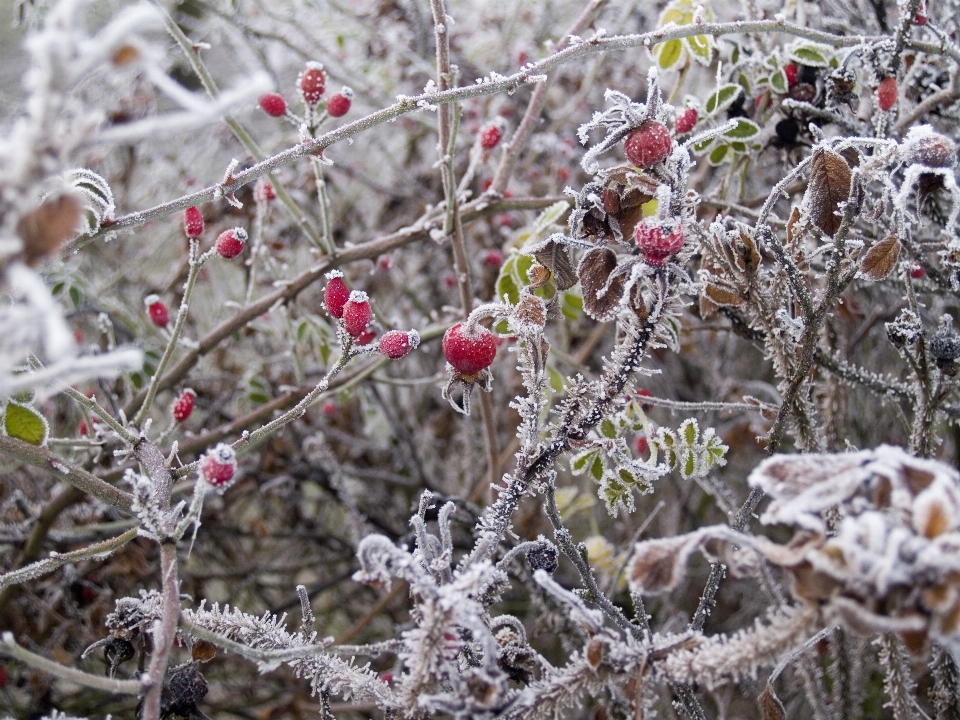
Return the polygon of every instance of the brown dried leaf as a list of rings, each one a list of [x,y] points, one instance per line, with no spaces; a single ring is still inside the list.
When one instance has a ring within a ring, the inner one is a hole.
[[[714,316],[718,310],[718,306],[709,299],[705,294],[701,294],[699,300],[699,310],[701,319],[706,320]]]
[[[537,289],[544,286],[549,281],[551,274],[547,268],[539,264],[535,264],[530,267],[527,274],[533,289]]]
[[[760,266],[761,261],[761,257],[753,238],[741,229],[740,234],[740,239],[743,244],[740,254],[747,271],[750,274],[754,274]]]
[[[876,243],[864,256],[861,262],[861,273],[869,279],[876,281],[886,278],[896,266],[900,250],[899,238],[894,234]]]
[[[516,324],[526,332],[541,332],[545,326],[547,315],[546,307],[543,300],[526,289],[521,295],[518,304],[514,310],[514,317]]]
[[[549,238],[530,249],[536,260],[548,269],[553,275],[558,291],[563,291],[575,286],[577,279],[567,248],[554,240]]]
[[[722,306],[737,306],[742,305],[745,301],[739,294],[735,292],[717,285],[707,284],[704,289],[704,294],[717,305]]]
[[[771,685],[768,683],[763,691],[758,697],[758,702],[760,706],[762,714],[762,720],[786,720],[785,708],[775,693]]]
[[[617,258],[614,252],[606,248],[594,248],[583,256],[578,269],[582,290],[584,309],[590,317],[601,322],[606,322],[615,319],[624,288],[624,276],[617,276],[611,280],[610,276],[617,266]]]
[[[685,576],[688,559],[699,544],[700,536],[696,533],[688,535],[644,541],[636,544],[629,566],[629,583],[633,591],[643,594],[659,594],[669,592],[678,586]]]
[[[216,646],[211,642],[201,639],[195,640],[191,649],[192,660],[203,662],[208,661],[216,656]]]
[[[795,229],[796,223],[801,219],[801,212],[798,207],[794,206],[786,226],[786,237],[788,246],[792,246],[795,242]]]
[[[835,234],[841,223],[841,216],[837,213],[839,204],[848,200],[850,194],[852,177],[850,166],[842,156],[832,151],[819,147],[814,153],[811,163],[811,175],[805,198],[813,222],[826,234],[831,236]]]
[[[604,644],[599,638],[593,637],[588,643],[585,650],[585,655],[588,662],[592,668],[597,669],[602,661],[604,653]]]
[[[75,195],[64,194],[56,197],[46,199],[39,207],[20,218],[16,230],[24,245],[24,259],[30,265],[34,265],[55,252],[61,244],[76,234],[82,210],[82,204]]]
[[[616,216],[621,228],[625,242],[632,241],[637,224],[643,219],[643,208],[641,203],[631,207],[622,207],[620,213]]]

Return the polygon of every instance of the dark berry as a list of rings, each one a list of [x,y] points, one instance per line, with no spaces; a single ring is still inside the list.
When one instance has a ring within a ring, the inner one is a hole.
[[[526,554],[527,560],[532,570],[543,570],[549,574],[551,574],[556,571],[559,565],[559,554],[555,545],[541,536],[533,547],[528,550]]]

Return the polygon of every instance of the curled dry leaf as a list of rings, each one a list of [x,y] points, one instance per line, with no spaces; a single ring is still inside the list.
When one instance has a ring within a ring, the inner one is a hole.
[[[788,247],[792,247],[796,242],[797,224],[801,218],[801,212],[798,207],[794,206],[789,219],[786,225],[786,238]]]
[[[577,281],[577,276],[574,270],[567,248],[556,240],[553,235],[529,248],[526,252],[534,256],[539,263],[550,271],[554,279],[558,291],[564,291],[574,286]]]
[[[633,556],[630,561],[629,570],[629,582],[632,590],[642,594],[661,594],[670,592],[678,586],[686,574],[686,566],[690,556],[700,544],[701,536],[695,533],[682,536],[644,541],[636,544]]]
[[[769,682],[763,691],[758,697],[758,702],[760,706],[763,720],[785,720],[786,716],[785,709]]]
[[[748,274],[754,274],[758,269],[761,263],[761,257],[755,242],[751,236],[741,229],[739,234],[742,245],[738,248],[740,257],[739,258]]]
[[[719,306],[737,306],[742,305],[745,301],[739,294],[732,290],[713,284],[708,283],[704,289],[704,295],[708,297],[712,302]]]
[[[518,304],[514,310],[514,316],[515,326],[524,332],[542,332],[547,318],[547,309],[543,300],[530,292],[525,290],[521,295]]]
[[[30,265],[35,265],[55,252],[61,244],[76,234],[82,211],[82,204],[74,194],[63,194],[52,198],[48,198],[38,207],[21,218],[17,225],[17,233],[23,241],[25,261]]]
[[[811,174],[809,184],[804,199],[812,220],[825,234],[833,236],[840,227],[841,217],[838,211],[840,203],[847,201],[850,194],[852,178],[850,166],[842,156],[830,150],[819,148],[814,152],[811,164]]]
[[[583,256],[578,269],[582,289],[584,308],[588,315],[594,319],[603,322],[608,322],[616,317],[618,307],[624,291],[624,279],[622,275],[610,278],[617,266],[617,258],[614,252],[606,248],[594,248]]]
[[[900,243],[898,237],[894,234],[878,242],[866,253],[861,262],[861,271],[864,276],[871,280],[877,281],[886,278],[896,266],[900,251]]]

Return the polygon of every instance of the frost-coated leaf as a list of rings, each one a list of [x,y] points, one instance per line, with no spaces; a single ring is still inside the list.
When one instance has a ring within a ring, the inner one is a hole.
[[[716,166],[722,164],[727,157],[730,150],[730,146],[726,144],[720,144],[711,151],[708,157],[708,161],[711,165]]]
[[[685,39],[685,43],[687,48],[696,61],[703,65],[709,65],[713,54],[713,42],[711,37],[706,35],[701,35],[697,36],[692,36]]]
[[[705,110],[708,115],[713,115],[728,108],[742,91],[741,85],[730,83],[722,86],[708,98],[705,104]]]
[[[717,305],[738,306],[745,302],[737,292],[709,283],[704,288],[704,295]]]
[[[762,714],[762,720],[785,720],[786,716],[785,709],[772,687],[768,682],[763,692],[759,695],[758,700]]]
[[[793,48],[790,52],[790,57],[795,63],[817,67],[824,67],[828,65],[831,58],[832,52],[827,46],[810,43],[804,43]]]
[[[840,203],[847,201],[851,187],[851,170],[846,160],[840,155],[830,150],[818,148],[812,156],[810,181],[804,198],[813,221],[824,233],[831,236],[835,234],[841,223],[841,216],[837,213]]]
[[[618,264],[615,253],[607,248],[593,248],[584,255],[578,269],[582,290],[584,309],[590,317],[601,322],[607,322],[615,319],[624,288],[624,279],[622,275],[610,280],[610,276]]]
[[[663,594],[675,589],[686,575],[686,566],[691,555],[698,547],[701,538],[696,534],[645,541],[636,544],[629,566],[629,582],[631,589],[642,594]]]
[[[678,64],[683,54],[683,44],[680,40],[674,39],[658,45],[655,50],[655,54],[659,65],[662,69],[669,69]]]
[[[900,252],[900,243],[897,235],[893,234],[878,242],[866,253],[861,262],[861,271],[868,279],[876,281],[886,278],[895,268]]]
[[[730,138],[743,139],[752,137],[760,133],[760,127],[755,123],[745,118],[737,118],[736,122],[737,124],[728,130],[724,131],[723,135]]]
[[[776,92],[780,94],[785,94],[788,90],[788,82],[784,71],[781,69],[774,73],[770,78],[770,87]]]
[[[48,435],[48,425],[44,417],[32,407],[18,403],[10,400],[7,405],[4,416],[4,429],[7,435],[12,437],[37,446],[45,445]]]

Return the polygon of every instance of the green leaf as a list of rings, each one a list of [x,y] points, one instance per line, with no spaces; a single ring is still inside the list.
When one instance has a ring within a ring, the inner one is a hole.
[[[613,422],[608,418],[604,418],[600,424],[600,431],[603,436],[611,439],[615,439],[618,436],[617,429]]]
[[[579,320],[582,315],[583,309],[583,301],[582,297],[579,293],[569,289],[561,294],[561,309],[562,313],[566,319],[573,321]]]
[[[683,54],[683,43],[679,40],[675,39],[658,45],[655,49],[655,53],[659,66],[663,69],[669,69],[678,64]]]
[[[266,395],[261,393],[251,393],[248,397],[252,403],[260,405],[265,404],[271,399]]]
[[[708,115],[713,115],[728,108],[734,101],[739,94],[743,91],[740,85],[731,83],[722,86],[708,98],[705,105],[705,109]]]
[[[599,449],[594,447],[580,452],[573,456],[570,462],[571,470],[574,475],[579,475],[584,473],[591,466],[593,461],[599,453]]]
[[[82,296],[79,290],[75,286],[71,286],[68,290],[68,294],[71,301],[75,309],[79,308],[81,304],[82,300]]]
[[[770,78],[770,87],[776,92],[780,94],[785,94],[788,90],[788,82],[784,71],[781,69],[774,73]]]
[[[791,59],[800,64],[818,67],[824,67],[828,65],[831,54],[829,49],[825,46],[813,44],[804,44],[793,48],[790,52]]]
[[[704,140],[699,141],[692,146],[693,152],[697,155],[701,155],[705,153],[710,147],[713,143],[715,138],[711,137]]]
[[[7,404],[4,416],[4,428],[7,435],[36,446],[41,446],[46,443],[49,427],[44,417],[32,407],[11,401]]]
[[[680,426],[679,431],[686,445],[691,447],[695,445],[697,441],[699,433],[698,427],[696,421],[691,418],[684,421]]]
[[[596,481],[600,481],[604,472],[604,463],[602,457],[599,452],[598,453],[591,467],[591,473]]]
[[[302,344],[309,330],[309,324],[304,320],[300,320],[297,326],[295,336],[296,334],[296,341],[298,344]]]
[[[562,392],[564,384],[563,376],[555,369],[551,367],[547,367],[547,384],[553,392]]]
[[[501,300],[506,296],[507,300],[512,304],[518,304],[520,291],[514,278],[512,270],[516,263],[516,256],[512,256],[502,266],[500,275],[497,280],[496,287],[497,299]]]
[[[685,39],[685,43],[695,60],[704,65],[709,65],[713,54],[713,44],[711,36],[702,35],[698,36],[692,36]]]
[[[730,138],[743,139],[753,137],[759,133],[760,129],[758,125],[752,121],[741,117],[736,120],[737,124],[724,132],[723,135]]]
[[[545,209],[535,220],[533,226],[533,232],[537,239],[554,225],[570,208],[570,204],[565,201],[558,201]]]
[[[134,372],[130,375],[130,379],[135,389],[139,390],[143,387],[144,383],[144,379],[141,373]]]
[[[680,464],[680,471],[682,476],[686,479],[691,477],[696,473],[697,467],[695,453],[693,450],[689,449],[682,452],[682,460]]]
[[[712,165],[716,166],[722,164],[730,149],[730,146],[726,144],[719,145],[711,151],[708,157],[708,162]]]

